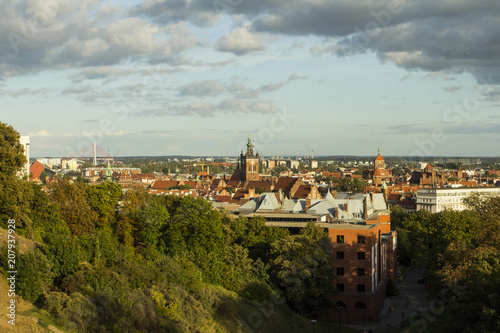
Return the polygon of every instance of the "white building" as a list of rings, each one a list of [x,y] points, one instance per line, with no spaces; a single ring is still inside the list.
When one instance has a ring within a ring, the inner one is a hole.
[[[25,167],[24,167],[22,176],[26,175],[29,176],[30,172],[30,152],[29,148],[30,142],[30,137],[28,136],[21,136],[20,139],[20,143],[23,145],[25,157],[26,157],[26,162]]]
[[[52,166],[57,166],[61,164],[61,158],[37,158],[36,160],[40,163],[45,165],[50,168],[54,167]]]
[[[423,209],[433,213],[437,213],[446,209],[462,211],[467,208],[466,207],[462,200],[473,193],[478,193],[481,195],[496,195],[500,194],[500,188],[468,188],[464,187],[462,188],[442,188],[422,189],[418,189],[416,207],[417,211]]]

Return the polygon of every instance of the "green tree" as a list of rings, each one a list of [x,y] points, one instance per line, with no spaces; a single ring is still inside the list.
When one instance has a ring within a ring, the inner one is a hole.
[[[73,235],[77,235],[85,233],[88,234],[93,233],[97,224],[99,216],[92,208],[89,203],[88,194],[88,186],[82,183],[73,183],[73,184],[66,180],[61,180],[50,184],[50,190],[49,195],[52,201],[58,204],[63,220],[67,223]]]
[[[35,249],[34,251],[19,255],[19,271],[16,282],[16,285],[19,289],[19,294],[30,302],[35,302],[43,293],[48,292],[50,286],[54,275],[52,271],[52,264],[43,253],[39,249]]]
[[[17,228],[25,234],[30,231],[31,225],[31,221],[27,214],[29,210],[27,200],[29,186],[20,177],[21,173],[27,161],[24,155],[24,149],[20,142],[20,135],[13,127],[4,123],[0,122],[0,221],[0,225],[6,229],[8,219],[15,219]]]
[[[343,178],[339,183],[337,187],[337,190],[341,192],[349,192],[358,193],[363,192],[366,187],[366,183],[362,180],[358,178],[354,178],[354,180],[353,180],[349,178]]]
[[[104,183],[97,185],[92,186],[88,188],[89,203],[92,208],[98,215],[98,219],[97,224],[100,226],[104,226],[116,222],[115,213],[116,208],[119,200],[122,195],[122,189],[121,185],[115,183],[109,182],[104,182]]]
[[[163,206],[160,200],[156,199],[151,202],[150,206],[136,213],[134,217],[136,233],[136,244],[143,248],[147,256],[152,258],[157,257],[159,253],[164,253],[166,248],[163,237],[167,232],[167,224],[170,217],[167,208]]]
[[[327,234],[317,226],[312,222],[300,235],[293,235],[277,241],[273,244],[272,253],[275,257],[269,263],[271,279],[284,293],[289,304],[302,315],[312,317],[320,315],[324,310],[332,307],[331,298],[333,293],[332,280],[334,273],[330,254],[331,244]]]
[[[290,235],[288,229],[276,227],[270,227],[265,225],[266,221],[264,217],[258,216],[249,220],[244,216],[240,216],[236,219],[229,218],[225,220],[230,230],[229,234],[231,241],[244,247],[249,250],[249,256],[254,260],[259,259],[266,263],[270,260],[272,244],[273,243]]]

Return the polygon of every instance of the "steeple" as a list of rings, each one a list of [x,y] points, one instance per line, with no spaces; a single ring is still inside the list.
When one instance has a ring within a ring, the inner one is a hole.
[[[112,171],[110,163],[110,162],[109,158],[108,161],[106,171],[106,179],[107,181],[111,181],[112,175]]]
[[[247,154],[252,155],[254,155],[254,145],[251,138],[250,133],[248,137],[247,148]]]

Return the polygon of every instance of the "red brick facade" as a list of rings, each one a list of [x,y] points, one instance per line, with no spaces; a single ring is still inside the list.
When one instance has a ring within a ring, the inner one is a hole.
[[[386,284],[390,278],[396,282],[397,273],[396,266],[396,233],[390,231],[390,215],[384,214],[367,221],[366,225],[339,224],[329,230],[329,236],[332,242],[332,260],[334,265],[336,276],[333,282],[338,291],[332,298],[336,306],[335,310],[330,311],[328,318],[339,322],[342,316],[342,322],[352,322],[375,321],[380,313],[384,305]]]

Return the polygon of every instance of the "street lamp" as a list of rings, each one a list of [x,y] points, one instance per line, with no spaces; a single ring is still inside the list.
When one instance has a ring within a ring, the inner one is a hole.
[[[311,320],[312,325],[313,329],[313,333],[315,333],[315,322],[316,324],[317,320]]]

